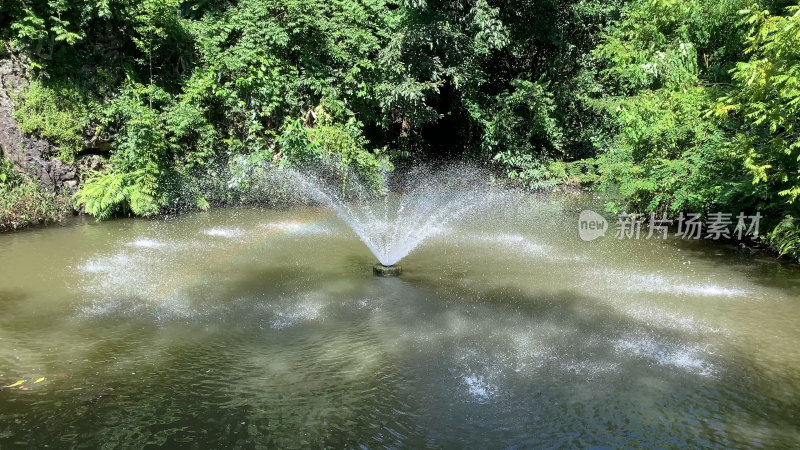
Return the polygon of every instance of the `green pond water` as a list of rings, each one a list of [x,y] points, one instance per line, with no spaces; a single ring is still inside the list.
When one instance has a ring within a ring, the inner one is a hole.
[[[772,259],[740,257],[733,247],[711,242],[601,239],[587,244],[577,237],[579,207],[573,200],[523,197],[444,228],[404,259],[401,278],[378,278],[371,273],[376,258],[334,214],[324,208],[222,209],[164,220],[70,221],[64,226],[0,235],[0,385],[24,384],[0,390],[0,448],[255,448],[584,447],[588,446],[793,447],[800,446],[800,270]]]

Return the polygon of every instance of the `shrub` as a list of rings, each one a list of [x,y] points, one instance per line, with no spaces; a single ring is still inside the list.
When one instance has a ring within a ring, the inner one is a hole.
[[[76,87],[68,83],[61,86],[49,87],[34,79],[26,88],[18,93],[14,98],[16,108],[14,115],[22,132],[41,135],[60,147],[59,157],[63,162],[72,163],[76,153],[81,150],[84,130],[90,123],[90,114],[87,110],[87,100]]]
[[[36,182],[26,175],[16,172],[9,161],[0,156],[0,232],[14,230],[33,225],[53,223],[58,222],[70,212],[69,203],[66,196],[46,193],[41,190]]]
[[[780,223],[765,236],[765,242],[782,256],[789,256],[795,260],[800,260],[800,224],[796,218],[791,216],[786,216]]]
[[[306,126],[302,120],[292,120],[285,127],[277,142],[280,152],[277,158],[284,164],[302,167],[315,164],[319,162],[336,164],[339,172],[343,191],[347,190],[348,177],[351,171],[356,175],[363,188],[372,193],[382,193],[385,188],[385,173],[393,168],[382,151],[370,152],[367,148],[368,142],[361,133],[361,125],[351,118],[345,123],[335,122],[323,109],[318,107],[315,114],[317,118],[314,126]]]

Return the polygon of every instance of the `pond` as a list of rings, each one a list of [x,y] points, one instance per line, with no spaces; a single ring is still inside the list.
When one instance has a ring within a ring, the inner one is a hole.
[[[691,446],[716,447],[796,447],[800,441],[800,270],[771,258],[739,256],[734,247],[711,242],[679,240],[614,240],[613,236],[586,243],[578,238],[577,217],[584,199],[548,198],[526,195],[442,228],[403,259],[401,277],[374,277],[375,256],[336,215],[326,208],[218,209],[165,220],[124,219],[100,223],[78,218],[61,226],[0,235],[0,384],[7,387],[0,391],[0,447],[134,448],[479,447]]]

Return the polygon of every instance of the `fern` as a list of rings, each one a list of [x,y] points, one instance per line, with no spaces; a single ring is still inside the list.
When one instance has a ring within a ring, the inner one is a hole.
[[[795,259],[800,258],[800,226],[795,218],[791,216],[786,216],[772,231],[767,234],[766,239],[767,243],[782,256],[788,255]]]
[[[131,173],[113,173],[103,174],[97,173],[88,180],[80,191],[75,194],[74,199],[76,205],[83,206],[86,212],[96,217],[98,221],[106,220],[119,213],[131,212],[141,216],[151,216],[159,212],[160,206],[155,193],[155,182],[145,170],[139,170]]]

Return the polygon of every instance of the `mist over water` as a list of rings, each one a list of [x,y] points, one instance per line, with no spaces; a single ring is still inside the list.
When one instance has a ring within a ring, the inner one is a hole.
[[[290,176],[310,198],[333,209],[341,220],[346,223],[384,266],[394,266],[427,239],[445,230],[450,223],[458,220],[500,196],[499,189],[492,189],[486,172],[465,164],[453,164],[441,169],[420,167],[397,176],[397,180],[391,179],[389,174],[381,198],[352,198],[347,195],[353,191],[363,194],[365,190],[356,176],[349,175],[346,184],[351,184],[343,189],[341,183],[333,183],[312,171],[291,171]]]

